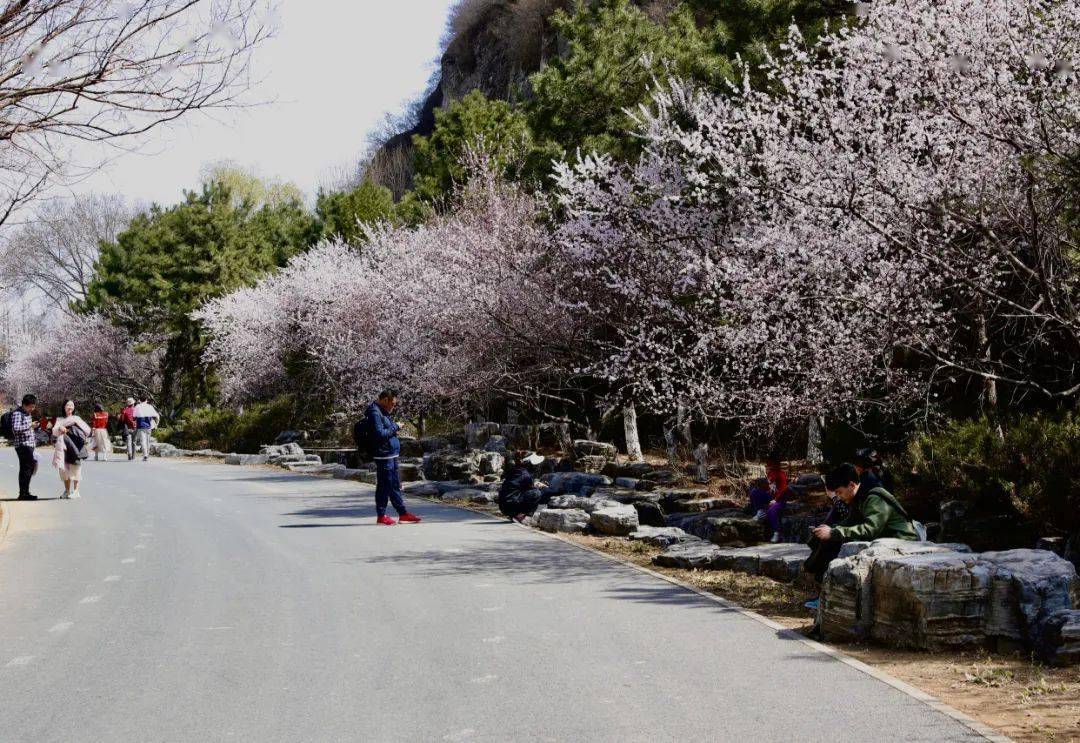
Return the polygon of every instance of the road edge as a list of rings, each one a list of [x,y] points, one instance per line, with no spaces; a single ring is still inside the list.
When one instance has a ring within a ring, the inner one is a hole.
[[[9,529],[12,517],[10,508],[5,508],[1,502],[0,504],[0,546],[4,543]]]
[[[687,590],[768,627],[776,631],[778,636],[786,640],[793,640],[830,657],[889,686],[963,725],[976,734],[993,743],[1015,743],[1011,738],[938,699],[930,694],[835,648],[813,640],[768,618],[712,593],[696,587],[683,581],[574,541],[555,533],[546,532],[519,524],[512,524],[518,528],[553,539]],[[495,521],[504,521],[483,511],[458,504],[427,498],[422,498],[431,503],[467,511]]]

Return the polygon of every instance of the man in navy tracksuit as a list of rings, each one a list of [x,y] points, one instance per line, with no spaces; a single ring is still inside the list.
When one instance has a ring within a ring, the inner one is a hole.
[[[387,504],[391,503],[398,514],[401,523],[419,523],[421,518],[408,512],[404,502],[400,479],[399,467],[400,445],[398,434],[401,427],[391,419],[390,415],[396,405],[396,391],[386,390],[379,394],[378,400],[370,404],[365,411],[365,424],[372,439],[374,458],[377,470],[376,502],[377,514],[377,523],[388,526],[395,525],[395,520],[386,515]]]

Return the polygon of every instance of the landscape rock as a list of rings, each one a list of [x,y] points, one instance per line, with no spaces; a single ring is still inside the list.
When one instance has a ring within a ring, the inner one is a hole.
[[[602,473],[614,479],[619,478],[639,480],[650,472],[654,470],[654,466],[646,462],[624,462],[618,463],[610,460],[605,466]]]
[[[484,445],[485,451],[493,452],[497,452],[505,456],[509,450],[508,438],[500,434],[490,436]]]
[[[425,454],[447,449],[451,447],[451,443],[448,439],[441,437],[425,437],[417,439],[415,438],[399,437],[400,449],[402,456],[422,458]]]
[[[502,473],[505,465],[505,459],[503,455],[496,451],[487,451],[478,455],[479,461],[479,473],[482,475],[497,475]]]
[[[653,558],[653,564],[662,567],[689,569],[709,569],[718,552],[722,549],[704,540],[675,543],[665,549],[662,553]]]
[[[589,525],[590,517],[585,511],[577,509],[557,509],[542,511],[535,515],[536,528],[548,532],[581,533],[586,531]]]
[[[290,471],[303,474],[324,475],[324,474],[333,475],[338,472],[347,469],[344,465],[338,464],[322,464],[318,462],[302,462],[298,463],[290,463],[283,466]]]
[[[234,465],[260,465],[269,463],[269,457],[264,454],[254,455],[256,454],[247,454],[231,453],[225,455],[224,460],[225,464]]]
[[[818,624],[827,639],[850,640],[869,635],[873,619],[874,592],[871,572],[876,560],[893,557],[934,553],[967,553],[971,551],[964,545],[943,545],[894,539],[881,539],[874,542],[851,542],[843,545],[838,558],[831,563],[824,579],[818,616]]]
[[[631,477],[616,477],[613,484],[617,487],[633,490],[637,489],[639,483],[639,479]],[[605,472],[604,474],[609,474]]]
[[[872,605],[861,607],[862,622],[869,620],[871,638],[886,644],[927,649],[977,645],[984,639],[983,620],[990,591],[990,571],[984,566],[980,566],[976,555],[953,552],[929,553],[883,558],[875,561],[871,569]]]
[[[549,487],[548,492],[554,495],[568,493],[587,495],[592,493],[596,488],[612,485],[611,479],[603,475],[580,472],[555,472],[547,478]]]
[[[1017,549],[1008,551],[980,553],[978,562],[989,569],[992,581],[988,610],[985,621],[985,631],[988,636],[1009,638],[1029,644],[1035,641],[1038,623],[1047,616],[1060,610],[1080,607],[1080,586],[1074,566],[1068,561],[1051,552],[1042,550]]]
[[[408,494],[420,497],[439,497],[441,494],[437,483],[426,481],[411,483],[408,487],[403,488]]]
[[[1062,609],[1051,614],[1040,624],[1035,646],[1037,656],[1042,662],[1054,665],[1080,664],[1080,609]]]
[[[712,566],[715,569],[723,569],[755,575],[763,575],[778,581],[789,582],[796,580],[802,571],[802,565],[812,552],[808,546],[801,544],[770,543],[744,548],[722,549],[715,553]]]
[[[574,467],[578,470],[590,474],[601,474],[607,461],[603,456],[591,455],[578,457],[574,461]]]
[[[600,508],[613,507],[623,505],[615,501],[603,498],[568,494],[569,495],[554,496],[549,499],[547,504],[548,508],[557,510],[564,509],[573,509],[582,510],[590,514],[594,511]]]
[[[423,469],[424,474],[427,479],[444,481],[451,480],[463,480],[475,475],[479,475],[480,461],[480,452],[462,452],[450,450],[441,450],[425,455]]]
[[[286,445],[295,444],[303,438],[303,434],[298,431],[292,430],[287,430],[280,433],[275,439],[275,444],[282,445]]]
[[[501,435],[501,428],[500,424],[492,422],[473,422],[466,425],[465,429],[466,445],[469,449],[482,449],[491,435]]]
[[[412,482],[425,479],[422,464],[411,462],[401,462],[399,465],[399,475],[402,482]]]
[[[688,534],[684,531],[675,527],[657,527],[644,525],[628,536],[631,541],[641,541],[656,547],[667,547],[674,544],[689,542],[702,542],[699,538]]]
[[[593,529],[598,533],[611,536],[627,536],[638,528],[639,524],[637,511],[634,507],[620,504],[598,508],[592,511],[590,523]]]
[[[632,503],[632,505],[637,511],[639,523],[645,526],[651,527],[666,528],[666,516],[659,504],[645,500],[640,500]]]
[[[972,554],[966,546],[881,540],[873,543],[845,545],[843,556],[831,563],[823,585],[819,622],[824,636],[831,640],[867,637],[890,645],[932,650],[945,647],[982,646],[990,642],[1004,642],[1036,649],[1057,630],[1043,627],[1050,618],[1075,607],[1080,589],[1073,564],[1048,551],[1024,549]]]
[[[573,451],[575,459],[580,459],[584,457],[601,457],[606,462],[615,460],[618,455],[618,449],[612,444],[586,440],[575,440],[573,443]]]
[[[739,509],[726,509],[717,511],[708,511],[698,514],[677,513],[668,515],[666,519],[667,525],[681,528],[689,533],[721,546],[740,547],[755,544],[766,539],[765,529],[762,523],[748,517]]]

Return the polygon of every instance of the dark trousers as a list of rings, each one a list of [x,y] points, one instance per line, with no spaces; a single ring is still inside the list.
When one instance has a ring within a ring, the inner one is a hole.
[[[499,497],[499,508],[503,514],[510,518],[523,514],[530,517],[545,498],[539,489],[534,488],[527,491],[514,491]]]
[[[15,449],[19,462],[19,496],[25,496],[30,494],[30,485],[31,479],[35,473],[36,463],[34,456],[34,448],[29,446],[16,446]]]
[[[398,464],[398,460],[396,458],[387,460],[376,460],[377,473],[376,498],[377,515],[380,517],[385,515],[388,503],[392,503],[399,516],[407,513],[402,492]]]
[[[819,585],[823,582],[824,577],[832,560],[836,559],[842,547],[842,542],[835,540],[824,542],[812,537],[809,544],[813,551],[809,558],[804,563],[805,572],[812,574]]]

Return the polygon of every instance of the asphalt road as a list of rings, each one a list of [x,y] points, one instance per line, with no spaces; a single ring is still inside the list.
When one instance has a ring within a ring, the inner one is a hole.
[[[416,502],[423,525],[376,527],[371,487],[262,469],[164,460],[86,464],[82,500],[11,503],[14,524],[0,551],[0,741],[794,741],[968,740],[978,737],[957,722],[861,672],[725,607],[648,575],[530,531],[449,507]],[[0,483],[9,497],[15,490],[15,454],[0,451]],[[61,491],[58,477],[43,466],[33,485],[37,495],[53,497]]]

